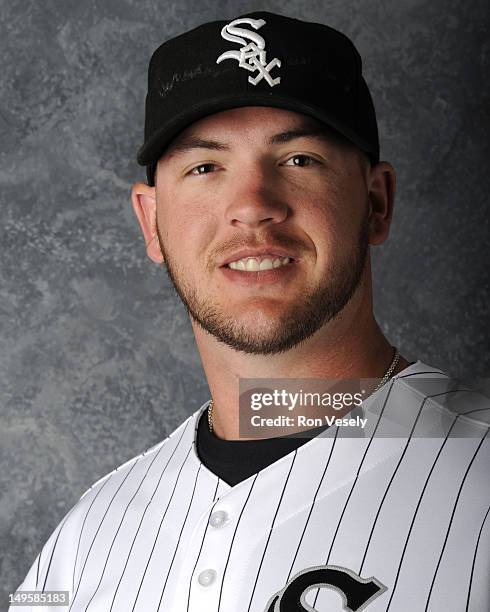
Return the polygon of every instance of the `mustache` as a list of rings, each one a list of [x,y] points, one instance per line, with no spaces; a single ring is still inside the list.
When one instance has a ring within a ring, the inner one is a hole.
[[[298,239],[288,235],[275,233],[275,234],[269,233],[259,239],[256,237],[251,237],[241,236],[232,238],[222,243],[211,252],[211,260],[219,259],[231,252],[240,249],[250,248],[251,249],[259,249],[263,247],[272,245],[281,248],[293,250],[301,254],[306,250],[305,244]]]

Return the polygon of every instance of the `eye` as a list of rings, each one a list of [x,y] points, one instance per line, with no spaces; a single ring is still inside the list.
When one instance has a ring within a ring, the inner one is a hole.
[[[287,159],[284,165],[290,165],[302,167],[310,166],[319,163],[316,159],[308,155],[302,154],[297,154]],[[291,161],[294,163],[287,163]]]
[[[206,163],[193,167],[189,172],[190,175],[198,175],[207,174],[211,171],[209,170],[215,168],[215,164],[211,163]]]

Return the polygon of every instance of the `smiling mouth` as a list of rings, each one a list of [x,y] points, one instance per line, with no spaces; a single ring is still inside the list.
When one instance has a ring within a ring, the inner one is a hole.
[[[247,257],[234,261],[228,263],[223,267],[244,272],[256,272],[277,269],[289,265],[294,261],[291,257],[265,256],[258,257]]]
[[[225,278],[235,286],[237,290],[241,287],[252,288],[256,288],[268,286],[275,287],[281,287],[281,291],[285,291],[285,284],[292,282],[298,271],[298,260],[290,257],[281,257],[277,255],[247,257],[227,263],[221,266],[220,270]]]

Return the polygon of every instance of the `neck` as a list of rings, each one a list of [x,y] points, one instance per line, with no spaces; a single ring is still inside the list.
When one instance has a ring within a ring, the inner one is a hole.
[[[381,378],[387,370],[393,358],[393,347],[383,334],[371,310],[362,302],[370,296],[359,295],[351,300],[337,317],[325,325],[311,337],[288,351],[277,355],[252,355],[239,352],[218,341],[192,321],[197,344],[213,401],[213,430],[218,437],[228,440],[247,439],[239,437],[239,378]],[[401,356],[393,375],[407,367],[408,361]]]

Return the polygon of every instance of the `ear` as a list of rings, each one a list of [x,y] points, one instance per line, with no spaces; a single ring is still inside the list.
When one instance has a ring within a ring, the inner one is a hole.
[[[388,236],[391,222],[393,214],[396,185],[396,174],[392,165],[384,161],[382,161],[369,169],[368,185],[370,209],[369,222],[369,243],[373,245],[378,245],[385,241]]]
[[[156,188],[141,182],[134,184],[131,190],[131,197],[133,208],[141,229],[145,242],[147,254],[154,263],[163,263],[164,259],[159,245],[157,233],[156,200]]]

